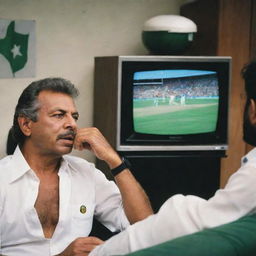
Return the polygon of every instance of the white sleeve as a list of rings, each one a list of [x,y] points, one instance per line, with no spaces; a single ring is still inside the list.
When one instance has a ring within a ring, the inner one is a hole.
[[[252,213],[256,211],[256,169],[247,165],[235,173],[230,179],[225,189],[218,190],[214,196],[208,201],[195,196],[190,196],[176,195],[167,200],[162,206],[157,214],[150,216],[146,219],[128,227],[125,231],[111,238],[102,245],[95,248],[89,255],[94,256],[120,255],[148,247],[188,234],[207,228],[209,228],[233,221],[245,215]]]
[[[95,168],[95,192],[96,190],[95,198],[96,202],[95,213],[96,218],[104,225],[113,232],[116,231],[122,231],[129,226],[129,222],[125,214],[123,207],[121,195],[117,186],[113,181],[109,181],[102,172]]]

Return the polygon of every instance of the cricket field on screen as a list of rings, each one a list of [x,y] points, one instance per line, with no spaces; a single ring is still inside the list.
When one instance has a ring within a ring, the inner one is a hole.
[[[161,98],[133,99],[133,122],[135,131],[139,133],[159,135],[177,135],[196,134],[214,132],[216,128],[218,113],[218,97],[202,97],[188,98],[177,97],[173,98]]]

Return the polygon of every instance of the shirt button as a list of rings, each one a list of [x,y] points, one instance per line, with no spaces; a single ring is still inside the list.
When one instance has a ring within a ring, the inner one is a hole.
[[[243,163],[247,163],[248,161],[248,160],[245,156],[243,159]]]

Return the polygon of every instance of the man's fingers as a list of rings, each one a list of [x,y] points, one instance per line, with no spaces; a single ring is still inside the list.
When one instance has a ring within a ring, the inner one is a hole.
[[[60,256],[68,256],[66,255],[73,256],[86,256],[98,245],[102,244],[104,241],[96,237],[80,237],[76,239],[61,253],[57,255]]]
[[[93,127],[89,127],[89,128],[78,129],[75,139],[74,144],[75,148],[80,150],[85,149],[83,148],[90,149],[91,148],[91,144],[96,142],[99,136],[99,132],[97,128]]]
[[[97,245],[104,243],[104,241],[103,241],[97,237],[92,236],[88,236],[90,237],[83,238],[83,242],[86,244],[90,244]]]
[[[82,248],[83,252],[90,252],[97,246],[103,243],[103,242],[105,242],[100,239],[96,237],[88,237],[84,238],[81,239],[83,239],[82,244],[83,242]]]

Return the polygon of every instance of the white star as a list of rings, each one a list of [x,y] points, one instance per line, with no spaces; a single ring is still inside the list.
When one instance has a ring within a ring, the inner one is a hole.
[[[14,43],[14,46],[12,50],[11,51],[13,54],[13,58],[15,58],[17,56],[22,56],[21,52],[20,51],[20,45],[15,45]]]

